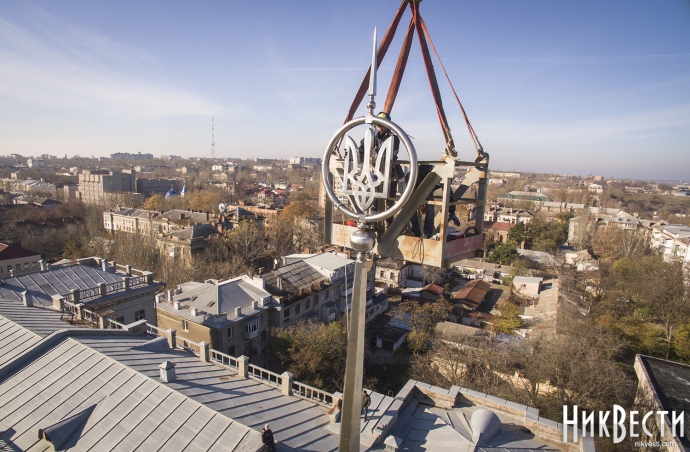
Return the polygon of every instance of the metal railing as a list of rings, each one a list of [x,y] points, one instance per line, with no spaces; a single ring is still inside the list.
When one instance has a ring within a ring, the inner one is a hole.
[[[332,406],[334,402],[334,396],[330,393],[293,380],[292,389],[292,395],[294,395],[325,406]]]
[[[270,385],[278,387],[282,387],[282,377],[278,374],[267,370],[255,365],[249,364],[248,369],[248,377],[258,380]]]

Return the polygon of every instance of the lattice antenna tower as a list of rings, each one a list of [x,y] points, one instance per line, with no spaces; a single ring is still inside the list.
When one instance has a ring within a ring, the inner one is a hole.
[[[211,140],[211,159],[215,161],[216,157],[215,148],[214,129],[214,119],[212,116],[212,125],[211,129],[212,133]]]

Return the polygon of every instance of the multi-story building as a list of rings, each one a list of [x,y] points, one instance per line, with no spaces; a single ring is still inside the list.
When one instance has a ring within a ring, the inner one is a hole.
[[[245,275],[225,281],[209,280],[203,283],[189,282],[156,297],[158,327],[165,329],[175,329],[182,336],[196,342],[206,342],[211,344],[211,348],[233,356],[245,355],[251,358],[253,363],[261,363],[265,361],[269,321],[269,307],[274,303],[270,293],[264,289],[262,280]]]
[[[156,194],[165,195],[169,190],[173,190],[177,192],[181,191],[181,185],[180,180],[176,179],[161,178],[155,179],[141,178],[137,178],[135,184],[136,188],[135,192],[143,194],[146,197]]]
[[[17,246],[0,242],[0,278],[9,278],[37,271],[40,269],[41,254],[33,251]]]
[[[47,308],[55,308],[72,315],[84,308],[96,316],[103,319],[111,319],[122,324],[145,320],[155,324],[154,295],[163,288],[162,284],[153,280],[153,272],[141,271],[96,257],[92,257],[53,266],[41,261],[39,270],[32,273],[5,279],[0,286],[0,298],[23,301],[25,305]]]
[[[652,227],[651,242],[651,248],[657,250],[667,262],[679,261],[684,262],[684,265],[690,265],[690,227],[678,224],[659,224]]]
[[[519,223],[528,223],[535,216],[527,210],[508,207],[504,207],[500,205],[492,205],[484,212],[484,221],[487,222],[497,223],[495,222],[515,224]]]
[[[79,191],[81,200],[86,204],[102,204],[120,198],[118,195],[131,194],[136,191],[135,182],[135,174],[134,170],[123,170],[119,172],[112,171],[98,170],[93,171],[85,170],[79,176]]]
[[[271,311],[270,323],[271,327],[282,327],[295,324],[302,320],[327,323],[335,320],[351,308],[354,274],[354,261],[342,255],[327,253],[320,254],[304,254],[285,256],[283,266],[259,276],[265,281],[265,287],[273,296],[276,301],[275,309]],[[375,266],[368,273],[366,291],[367,321],[380,311],[374,305],[374,278]]]

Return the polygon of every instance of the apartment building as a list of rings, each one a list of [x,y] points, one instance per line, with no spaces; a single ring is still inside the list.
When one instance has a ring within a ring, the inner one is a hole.
[[[690,227],[679,224],[660,224],[653,226],[651,236],[651,248],[657,250],[667,262],[679,261],[684,262],[684,265],[689,265],[690,261]]]
[[[122,198],[117,195],[130,194],[136,192],[135,181],[135,170],[112,171],[100,170],[84,170],[79,176],[79,191],[81,200],[86,204],[102,204]]]
[[[266,358],[266,346],[269,323],[269,307],[273,305],[273,299],[270,293],[264,289],[262,280],[245,275],[225,281],[209,280],[203,283],[197,282],[185,283],[156,297],[158,327],[165,329],[174,329],[182,336],[194,342],[206,342],[211,344],[211,348],[233,356],[245,355],[252,359],[252,363],[263,363]]]
[[[297,324],[300,320],[326,323],[334,321],[351,308],[354,274],[354,261],[342,255],[330,253],[320,254],[300,254],[285,256],[281,267],[260,275],[264,282],[265,289],[271,293],[277,302],[271,313],[270,322],[271,327],[282,327]],[[367,308],[367,321],[382,311],[374,306],[374,283],[375,265],[373,265],[367,276],[366,302]]]

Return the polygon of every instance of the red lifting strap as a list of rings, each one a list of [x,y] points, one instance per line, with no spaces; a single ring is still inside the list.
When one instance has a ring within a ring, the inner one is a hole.
[[[475,132],[461,103],[432,41],[425,23],[419,12],[419,1],[411,0],[402,0],[394,18],[382,40],[377,51],[377,70],[380,65],[390,46],[407,4],[409,4],[412,17],[403,43],[384,106],[383,111],[390,114],[397,96],[408,59],[414,32],[416,31],[419,41],[423,59],[437,112],[446,143],[446,152],[455,158],[457,154],[454,143],[445,113],[438,84],[430,54],[427,41],[431,46],[438,60],[460,108],[477,152],[481,153],[483,149]],[[370,73],[372,68],[370,66],[353,101],[345,121],[347,122],[351,120],[362,101],[368,88]]]
[[[429,51],[422,28],[422,22],[419,13],[419,4],[416,2],[410,4],[421,49],[432,93],[443,133],[446,140],[447,152],[454,156],[458,154],[454,148],[454,144],[447,121],[443,107],[439,89]]]
[[[400,53],[398,60],[384,106],[383,111],[389,114],[392,110],[393,105],[396,99],[409,56],[414,30],[414,23],[411,19]]]

